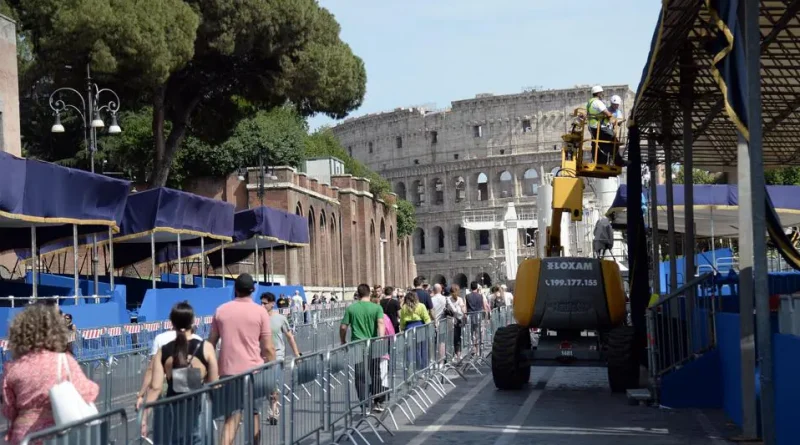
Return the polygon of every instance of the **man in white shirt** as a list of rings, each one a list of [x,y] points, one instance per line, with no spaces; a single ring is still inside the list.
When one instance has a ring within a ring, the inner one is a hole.
[[[433,294],[431,298],[433,306],[432,313],[433,311],[433,322],[437,330],[437,342],[439,346],[439,351],[438,359],[444,359],[445,355],[445,342],[446,338],[441,331],[440,324],[441,321],[444,317],[444,312],[447,305],[447,298],[442,294],[443,288],[441,284],[437,283],[433,285]],[[441,364],[437,364],[437,366],[441,366]]]
[[[298,290],[296,290],[294,296],[292,297],[293,307],[296,310],[302,310],[303,306],[303,299]]]
[[[502,283],[501,288],[504,294],[505,306],[510,309],[513,307],[513,301],[514,297],[512,293],[507,291],[507,287],[504,283],[503,285]]]
[[[443,289],[442,285],[437,283],[433,288],[433,294],[431,298],[433,305],[433,318],[434,322],[438,324],[438,322],[443,316],[444,311],[447,303],[446,298],[442,293]]]

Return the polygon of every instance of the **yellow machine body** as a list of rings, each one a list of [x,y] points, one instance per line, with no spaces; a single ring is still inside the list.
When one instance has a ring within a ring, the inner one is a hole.
[[[515,286],[514,317],[518,324],[526,328],[596,330],[607,330],[619,325],[626,320],[626,297],[618,264],[613,261],[590,258],[549,258],[543,259],[533,258],[524,260],[519,266]]]

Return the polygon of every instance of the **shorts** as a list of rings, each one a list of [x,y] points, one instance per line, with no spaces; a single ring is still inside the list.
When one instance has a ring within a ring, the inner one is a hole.
[[[244,400],[245,392],[243,379],[225,383],[221,388],[216,389],[211,393],[213,418],[227,417],[244,408]],[[254,374],[252,379],[254,404],[253,409],[253,414],[258,415],[259,411],[258,407],[261,401],[277,390],[282,375],[281,373],[279,378],[277,371],[272,373]],[[220,380],[226,378],[231,376],[220,376]]]

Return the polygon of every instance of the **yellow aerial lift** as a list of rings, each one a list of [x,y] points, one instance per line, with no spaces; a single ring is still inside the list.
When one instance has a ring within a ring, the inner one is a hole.
[[[494,335],[491,357],[494,383],[498,389],[519,389],[529,382],[531,365],[559,365],[592,366],[607,365],[610,388],[615,392],[623,392],[638,385],[638,365],[631,353],[633,341],[633,328],[627,325],[626,297],[618,264],[614,261],[594,258],[563,257],[560,232],[562,216],[567,211],[574,222],[583,218],[583,202],[584,178],[610,178],[620,174],[623,168],[612,164],[620,145],[619,122],[611,118],[615,135],[612,153],[605,153],[609,163],[599,163],[601,144],[599,131],[586,138],[586,109],[575,109],[571,131],[563,136],[561,168],[552,180],[552,219],[546,233],[545,258],[526,259],[519,266],[516,278],[514,306],[515,324],[501,328]],[[532,327],[540,330],[538,345],[534,348],[530,333]]]

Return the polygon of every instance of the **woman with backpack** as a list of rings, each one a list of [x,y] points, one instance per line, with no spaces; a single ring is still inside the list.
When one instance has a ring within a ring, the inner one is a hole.
[[[218,364],[215,350],[211,344],[201,339],[193,338],[192,331],[195,317],[192,306],[185,301],[176,304],[171,310],[170,319],[173,328],[176,332],[176,339],[167,343],[157,352],[153,365],[153,376],[147,398],[148,403],[156,400],[162,392],[165,377],[167,382],[166,397],[181,395],[203,387],[204,383],[210,383],[219,379]],[[160,444],[195,443],[201,439],[197,430],[199,425],[200,399],[185,399],[179,412],[186,413],[195,412],[197,415],[192,422],[178,422],[171,406],[167,405],[158,406],[154,411],[154,443]]]

